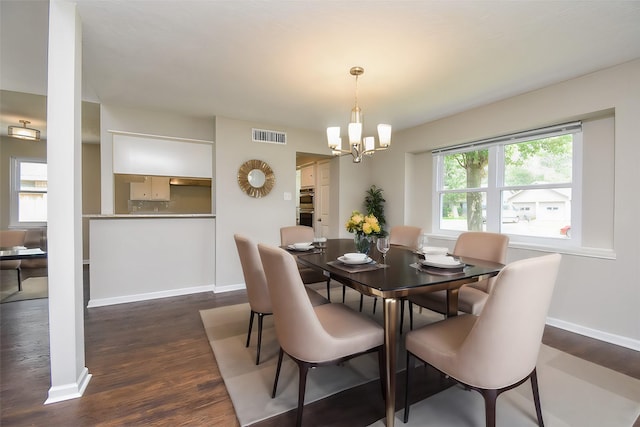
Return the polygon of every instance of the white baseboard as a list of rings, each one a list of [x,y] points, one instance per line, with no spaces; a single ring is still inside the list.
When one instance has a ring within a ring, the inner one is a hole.
[[[52,386],[49,390],[47,399],[43,404],[48,404],[78,398],[82,396],[92,376],[86,367],[84,367],[75,383],[67,384],[60,386]]]
[[[214,294],[215,293],[221,293],[246,289],[246,285],[243,283],[239,283],[241,284],[235,284],[223,286],[215,286]]]
[[[215,292],[215,285],[206,285],[203,286],[184,288],[140,294],[128,295],[106,298],[90,299],[87,306],[89,308],[113,305],[134,302],[164,298],[192,294],[206,292]]]
[[[562,329],[599,340],[634,350],[640,351],[640,341],[625,337],[593,329],[580,325],[554,318],[547,318],[547,324]]]

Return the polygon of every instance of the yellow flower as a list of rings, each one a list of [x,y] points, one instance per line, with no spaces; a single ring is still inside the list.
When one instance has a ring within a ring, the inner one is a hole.
[[[359,233],[363,233],[367,235],[374,233],[379,233],[381,229],[379,223],[377,219],[374,215],[364,215],[358,211],[353,211],[350,218],[345,225],[347,231],[352,232]]]

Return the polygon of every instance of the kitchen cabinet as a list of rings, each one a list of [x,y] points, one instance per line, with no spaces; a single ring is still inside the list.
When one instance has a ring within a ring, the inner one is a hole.
[[[315,165],[311,165],[309,166],[303,167],[301,170],[301,187],[311,187],[315,186]]]
[[[141,200],[164,201],[170,201],[170,188],[169,177],[145,177],[144,182],[132,182],[130,185],[130,200]]]

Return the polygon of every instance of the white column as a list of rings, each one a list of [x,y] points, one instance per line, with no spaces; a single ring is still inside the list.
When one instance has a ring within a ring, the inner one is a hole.
[[[75,3],[65,0],[50,0],[48,62],[47,135],[48,187],[48,268],[51,383],[46,404],[82,396],[91,376],[85,366],[84,337],[82,253],[82,241],[81,134],[81,23],[76,11]]]

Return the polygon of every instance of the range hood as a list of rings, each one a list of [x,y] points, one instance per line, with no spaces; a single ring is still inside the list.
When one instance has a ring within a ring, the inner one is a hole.
[[[175,186],[196,186],[211,187],[211,179],[205,178],[170,178],[169,184]]]

